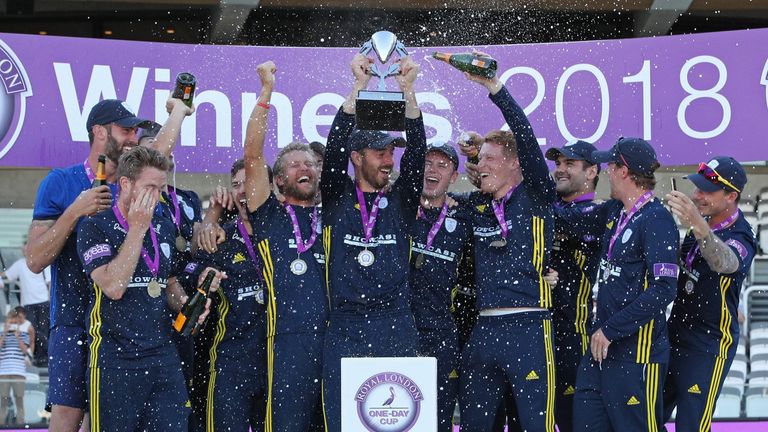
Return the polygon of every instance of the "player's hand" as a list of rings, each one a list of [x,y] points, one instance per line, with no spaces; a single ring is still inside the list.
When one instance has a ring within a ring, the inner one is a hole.
[[[217,245],[223,243],[226,238],[226,233],[218,224],[212,223],[206,223],[201,230],[198,237],[198,246],[208,253],[215,253],[217,249]]]
[[[169,97],[166,102],[166,108],[168,115],[175,111],[183,112],[185,116],[189,116],[193,114],[196,109],[193,103],[191,107],[186,105],[182,100],[174,97]]]
[[[488,90],[490,94],[496,94],[500,90],[503,85],[499,80],[497,75],[490,79],[486,78],[482,76],[475,75],[464,72],[465,77],[469,80],[477,83],[483,86]],[[474,49],[473,48],[472,53],[477,55],[490,57],[487,53],[481,52]]]
[[[157,190],[144,189],[140,190],[136,199],[132,201],[126,219],[130,230],[136,229],[140,231],[145,231],[149,228],[154,212],[156,206],[159,199],[159,193]]]
[[[462,133],[457,141],[459,145],[460,152],[467,158],[475,158],[478,156],[480,148],[484,140],[482,136],[476,132],[472,131],[467,131],[469,132]]]
[[[210,207],[214,207],[218,206],[231,211],[234,207],[235,199],[231,192],[231,191],[220,185],[216,187],[216,188],[211,195],[210,200]]]
[[[208,299],[207,297],[204,310],[200,315],[197,320],[197,324],[201,325],[204,324],[204,323],[208,316],[210,312],[210,308],[212,301],[209,297]]]
[[[677,191],[671,191],[665,197],[672,212],[677,218],[680,226],[686,230],[693,228],[698,239],[709,230],[708,224],[701,214],[693,201],[688,196],[681,192]]]
[[[350,66],[355,82],[355,87],[360,88],[366,88],[371,78],[370,71],[373,60],[359,53],[353,57]]]
[[[475,187],[479,189],[481,184],[480,179],[479,171],[477,165],[466,161],[465,165],[465,169],[468,179]]]
[[[275,77],[277,68],[273,61],[268,61],[258,65],[256,70],[261,82],[262,88],[273,89],[275,84]]]
[[[219,289],[221,280],[229,278],[228,277],[225,272],[222,272],[217,269],[210,267],[206,267],[204,271],[200,274],[197,286],[202,286],[203,282],[204,282],[207,275],[210,271],[214,271],[215,275],[213,279],[209,290],[211,293],[215,292]]]
[[[552,290],[556,287],[559,280],[558,275],[559,277],[558,272],[551,268],[549,268],[547,273],[543,278],[549,285]]]
[[[594,360],[600,363],[607,358],[608,350],[609,346],[611,343],[605,336],[602,331],[602,329],[598,329],[592,334],[590,342],[591,353]]]
[[[413,84],[417,77],[421,67],[414,61],[410,55],[399,60],[400,72],[396,77],[396,79],[400,87],[401,91],[411,91],[413,88]]]
[[[457,201],[449,195],[447,195],[446,198],[446,202],[449,208],[453,208],[459,205],[458,201]]]
[[[112,195],[108,186],[105,185],[86,190],[80,193],[74,202],[69,206],[75,214],[81,217],[86,216],[91,216],[112,206]]]

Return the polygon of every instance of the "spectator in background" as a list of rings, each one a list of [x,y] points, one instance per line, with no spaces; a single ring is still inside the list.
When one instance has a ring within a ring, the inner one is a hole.
[[[12,310],[7,314],[0,340],[0,425],[5,425],[10,401],[10,392],[13,388],[16,411],[16,423],[24,423],[24,412],[23,399],[25,388],[26,355],[31,345],[30,339],[34,338],[33,328],[29,323],[24,321],[17,310]]]
[[[50,296],[49,292],[50,282],[50,267],[46,267],[42,273],[33,273],[28,266],[25,258],[20,258],[9,267],[5,273],[0,273],[10,281],[18,283],[21,294],[20,303],[26,311],[26,315],[34,328],[37,329],[37,336],[34,342],[34,348],[35,356],[34,360],[35,366],[47,367],[48,345],[48,339],[50,323]]]

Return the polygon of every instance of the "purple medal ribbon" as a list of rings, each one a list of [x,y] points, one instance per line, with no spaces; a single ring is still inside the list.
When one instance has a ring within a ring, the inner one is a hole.
[[[318,211],[316,206],[314,209],[311,220],[311,237],[305,242],[303,241],[297,217],[294,210],[290,204],[284,204],[285,208],[290,217],[292,223],[294,236],[299,254],[309,250],[315,242],[317,237],[317,229],[318,219],[317,215]]]
[[[590,192],[579,196],[568,202],[560,200],[555,203],[555,207],[560,208],[564,208],[569,205],[575,204],[581,202],[589,201],[593,201],[595,197],[595,192]]]
[[[89,159],[86,159],[83,163],[84,169],[88,179],[91,184],[92,184],[95,178],[95,176],[92,170]]]
[[[356,190],[358,202],[360,209],[364,231],[365,241],[366,245],[370,241],[376,221],[379,209],[378,204],[384,193],[384,190],[380,190],[372,205],[370,216],[367,210],[364,194],[358,186],[356,186]]]
[[[442,207],[441,211],[436,222],[432,226],[428,233],[426,244],[426,249],[430,248],[433,242],[436,235],[439,231],[446,218],[448,210],[448,204],[449,203],[445,202]],[[418,210],[418,217],[428,222],[430,222],[426,217],[422,207],[420,206]]]
[[[172,214],[174,223],[176,226],[179,233],[181,232],[180,224],[181,220],[180,206],[178,201],[176,192],[174,187],[168,186],[168,192],[172,202],[174,209],[174,213]]]
[[[699,246],[698,241],[694,241],[694,245],[691,249],[687,254],[685,260],[686,269],[690,271],[692,269],[692,265],[699,250]],[[738,209],[725,220],[712,228],[712,232],[718,232],[730,225],[739,217],[739,211]]]
[[[150,224],[149,230],[154,252],[154,258],[150,258],[147,250],[142,245],[141,255],[150,271],[152,277],[156,279],[159,271],[159,261],[160,257],[159,252],[158,241],[154,229]],[[129,228],[128,224],[121,212],[117,204],[114,204],[112,208],[115,215],[120,225],[127,231]]]
[[[614,244],[618,237],[634,215],[642,206],[653,198],[653,191],[648,191],[639,197],[628,213],[623,213],[619,219],[617,228],[614,234],[610,239],[607,254],[607,258],[610,260],[612,249]]]
[[[246,248],[251,259],[257,269],[258,270],[260,269],[259,261],[256,256],[254,247],[249,235],[240,217],[238,217],[237,222],[237,226],[239,231],[243,237]],[[262,271],[257,271],[260,279],[264,281]]]
[[[502,237],[505,241],[508,235],[508,229],[504,213],[505,205],[508,200],[519,185],[519,184],[511,188],[505,195],[501,200],[492,200],[492,207],[500,228]]]

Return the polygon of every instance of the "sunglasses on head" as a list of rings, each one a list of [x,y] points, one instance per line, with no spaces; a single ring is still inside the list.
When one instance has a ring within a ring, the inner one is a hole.
[[[721,184],[726,186],[730,188],[739,193],[741,193],[741,190],[733,185],[733,184],[723,177],[714,169],[702,162],[699,166],[698,174],[703,176],[710,182],[717,185]]]

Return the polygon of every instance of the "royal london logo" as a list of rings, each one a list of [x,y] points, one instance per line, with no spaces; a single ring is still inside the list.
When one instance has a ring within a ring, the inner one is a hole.
[[[416,423],[419,417],[421,402],[423,398],[423,393],[415,382],[408,377],[397,372],[383,372],[366,379],[355,393],[355,398],[358,416],[365,428],[370,432],[405,432],[410,430]]]
[[[4,41],[0,38],[0,79],[3,85],[0,89],[0,159],[2,159],[14,145],[21,131],[26,112],[26,98],[32,95],[32,90],[29,79],[22,64],[14,52]]]

